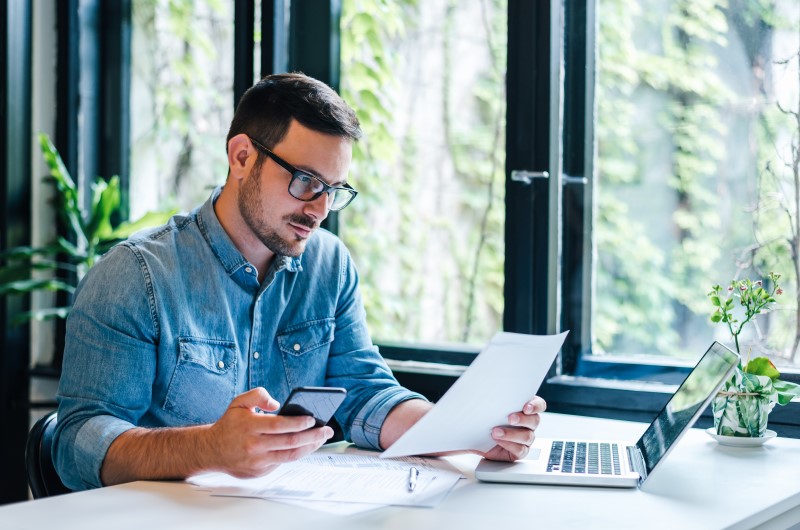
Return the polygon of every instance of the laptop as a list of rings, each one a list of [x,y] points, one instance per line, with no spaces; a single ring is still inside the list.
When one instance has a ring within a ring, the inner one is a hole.
[[[479,481],[493,482],[618,487],[640,487],[666,457],[684,433],[692,426],[722,385],[729,377],[739,362],[739,355],[718,342],[714,342],[689,374],[669,401],[635,444],[617,440],[535,439],[528,456],[522,460],[512,463],[481,460],[474,474]]]

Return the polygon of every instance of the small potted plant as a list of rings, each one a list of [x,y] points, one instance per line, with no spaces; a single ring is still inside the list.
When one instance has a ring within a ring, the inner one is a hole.
[[[768,415],[776,404],[784,405],[800,394],[800,385],[779,379],[780,373],[772,362],[765,355],[750,359],[749,348],[746,360],[742,359],[731,377],[724,385],[712,402],[715,429],[717,435],[725,436],[763,438],[766,433]],[[779,284],[780,274],[770,273],[768,277],[770,287],[765,289],[762,281],[733,280],[726,290],[716,284],[708,294],[714,309],[711,315],[712,322],[726,324],[737,352],[742,356],[739,339],[743,328],[760,313],[768,311],[782,292]],[[736,299],[741,310],[736,311]]]

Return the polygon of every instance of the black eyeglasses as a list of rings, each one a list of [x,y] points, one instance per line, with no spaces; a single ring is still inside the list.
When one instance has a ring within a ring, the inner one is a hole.
[[[345,183],[342,187],[336,187],[329,185],[317,177],[297,169],[254,139],[248,136],[255,147],[293,175],[288,187],[289,195],[301,201],[310,202],[320,197],[323,193],[327,193],[329,197],[329,211],[339,211],[346,207],[356,196],[358,192]]]

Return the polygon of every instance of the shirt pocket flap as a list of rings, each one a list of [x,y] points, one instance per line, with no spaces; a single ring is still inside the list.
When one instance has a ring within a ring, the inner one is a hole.
[[[181,337],[179,340],[179,363],[192,363],[200,366],[213,373],[223,374],[234,368],[236,360],[236,347],[235,343],[228,341],[190,337]]]
[[[277,339],[279,348],[285,353],[296,355],[301,355],[333,341],[334,335],[334,319],[330,318],[310,321],[292,326],[283,330],[278,334]]]

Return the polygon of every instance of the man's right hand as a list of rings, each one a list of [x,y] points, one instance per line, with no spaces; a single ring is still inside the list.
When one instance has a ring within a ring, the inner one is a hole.
[[[252,477],[264,475],[281,463],[297,460],[315,451],[333,436],[333,430],[329,426],[314,428],[314,419],[309,416],[283,416],[259,413],[258,409],[269,412],[277,411],[280,405],[263,387],[259,387],[238,396],[232,401],[224,415],[207,432],[212,453],[219,459],[219,469],[229,474],[239,477]]]
[[[120,434],[110,445],[101,468],[101,479],[104,486],[140,480],[182,479],[204,471],[221,471],[239,477],[252,477],[264,475],[280,464],[298,459],[313,452],[334,434],[328,426],[315,428],[313,418],[304,416],[282,416],[262,413],[258,409],[270,412],[278,410],[279,404],[260,386],[236,397],[223,415],[216,423],[209,425],[153,429],[147,428],[134,428]]]

